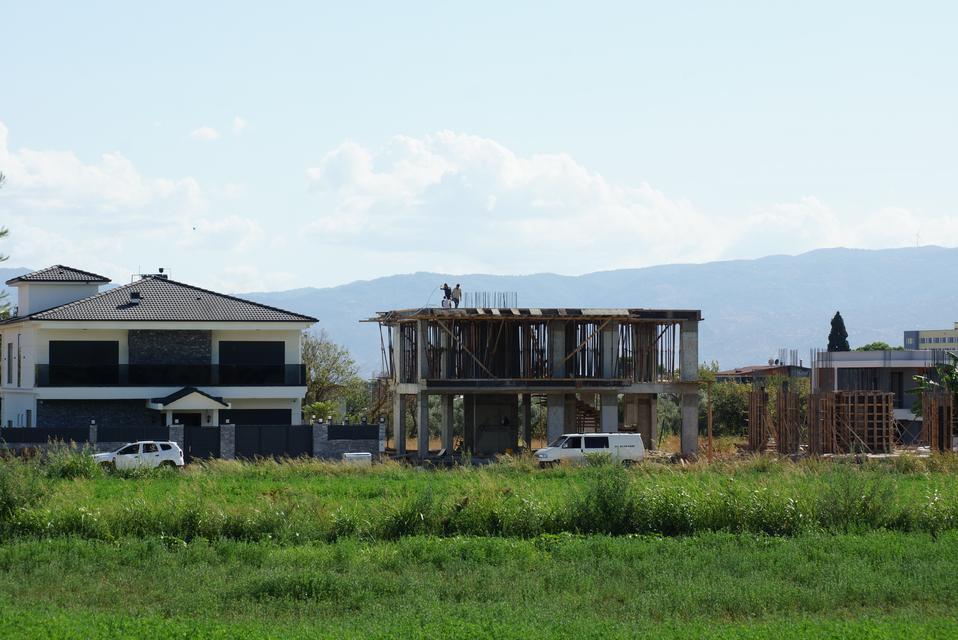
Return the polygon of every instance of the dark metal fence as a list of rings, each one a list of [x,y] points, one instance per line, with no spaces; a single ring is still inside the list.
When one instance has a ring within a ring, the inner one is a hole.
[[[142,440],[152,440],[165,441],[169,440],[169,428],[165,426],[124,426],[120,427],[108,426],[99,426],[97,429],[97,442],[132,442]]]
[[[84,443],[89,442],[89,427],[38,427],[4,428],[0,429],[0,441],[13,444],[30,443],[44,444],[50,441],[60,440],[66,442]]]
[[[240,458],[251,459],[257,457],[270,457],[274,458],[308,456],[313,456],[312,425],[263,425],[259,426],[245,425],[236,425],[235,430],[235,457]]]
[[[327,440],[378,440],[379,436],[379,424],[365,425],[354,425],[344,424],[342,425],[330,424],[328,428]]]
[[[198,459],[220,458],[220,431],[218,427],[184,426],[184,455],[187,462]]]

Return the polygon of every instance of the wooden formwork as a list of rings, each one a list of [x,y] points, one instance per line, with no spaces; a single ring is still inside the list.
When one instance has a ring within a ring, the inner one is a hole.
[[[835,402],[836,394],[832,392],[810,394],[808,401],[808,452],[812,455],[832,454],[836,452],[835,429]]]
[[[894,394],[874,391],[839,391],[812,394],[809,398],[808,421],[808,451],[814,455],[837,453],[892,453],[895,433],[894,404]]]
[[[836,392],[835,405],[835,435],[837,452],[854,453],[858,452],[871,453],[892,453],[895,431],[894,408],[894,393],[870,391]]]
[[[954,395],[949,392],[924,392],[921,397],[922,407],[922,428],[921,441],[929,446],[932,451],[949,451],[952,447],[952,439],[954,420]]]
[[[771,434],[770,419],[768,408],[768,397],[765,389],[755,386],[749,396],[748,431],[748,449],[752,451],[763,451],[767,448]]]
[[[785,384],[777,393],[776,406],[776,413],[774,419],[774,431],[777,451],[784,455],[796,454],[799,452],[801,437],[799,402],[799,396],[797,392],[788,390]]]

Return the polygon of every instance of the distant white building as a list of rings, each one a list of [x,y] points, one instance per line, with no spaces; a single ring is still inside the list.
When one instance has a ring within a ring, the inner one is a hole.
[[[307,384],[301,358],[301,334],[317,319],[169,280],[163,273],[144,276],[134,282],[99,293],[100,287],[111,282],[107,277],[59,265],[8,280],[7,284],[17,288],[19,305],[14,318],[1,322],[0,417],[3,426],[83,426],[93,421],[106,426],[143,426],[171,424],[214,426],[228,422],[235,424],[298,424]]]

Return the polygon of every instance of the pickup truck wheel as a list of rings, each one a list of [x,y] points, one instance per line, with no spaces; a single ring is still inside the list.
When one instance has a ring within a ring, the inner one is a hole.
[[[539,465],[541,469],[546,469],[553,468],[556,464],[556,462],[552,461],[543,461],[545,462],[540,462]]]
[[[167,461],[162,462],[160,466],[163,468],[177,469],[177,465],[172,461],[167,460]]]
[[[110,472],[115,470],[115,464],[112,462],[100,462],[100,466],[103,471]]]

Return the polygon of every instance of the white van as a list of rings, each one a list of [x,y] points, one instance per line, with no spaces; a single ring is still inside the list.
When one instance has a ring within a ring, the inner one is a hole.
[[[645,450],[640,433],[596,433],[580,434],[563,434],[547,447],[536,451],[535,456],[541,467],[549,467],[564,461],[575,463],[583,463],[587,456],[593,454],[606,454],[611,456],[613,460],[628,464],[639,462],[644,458]]]

